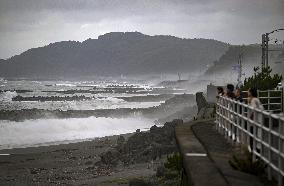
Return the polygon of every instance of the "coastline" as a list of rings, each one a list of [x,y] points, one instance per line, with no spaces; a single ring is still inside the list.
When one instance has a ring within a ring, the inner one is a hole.
[[[116,141],[119,136],[124,136],[126,139],[134,133],[120,135],[108,136],[88,141],[64,144],[46,146],[6,149],[0,150],[0,154],[9,154],[11,155],[0,156],[0,185],[32,185],[37,183],[44,184],[65,184],[78,185],[82,184],[93,185],[100,184],[109,180],[120,178],[122,175],[127,177],[136,176],[138,172],[143,175],[147,176],[153,173],[153,171],[147,168],[147,164],[141,164],[126,168],[122,167],[114,168],[115,169],[107,168],[95,169],[91,166],[100,160],[100,155],[116,145]],[[135,174],[131,174],[131,169],[137,169]]]
[[[18,148],[14,148],[0,149],[0,154],[6,154],[15,155],[19,154],[38,153],[42,153],[48,151],[52,151],[52,149],[56,149],[54,150],[61,149],[65,148],[70,148],[67,146],[75,146],[86,143],[90,143],[99,144],[104,142],[102,141],[108,141],[110,140],[114,142],[115,144],[116,139],[120,136],[127,138],[134,134],[134,131],[133,133],[129,133],[123,134],[113,135],[101,137],[97,137],[90,139],[73,140],[67,141],[63,141],[47,143],[29,146]]]
[[[0,185],[87,185],[128,185],[132,179],[139,178],[156,182],[159,180],[156,175],[159,169],[163,168],[168,155],[178,152],[174,131],[177,124],[187,120],[191,120],[197,111],[195,96],[191,94],[175,95],[157,107],[129,109],[131,108],[122,109],[85,111],[62,111],[58,110],[54,111],[48,111],[37,109],[31,109],[15,111],[0,111],[0,119],[4,119],[12,121],[22,121],[31,119],[48,118],[87,118],[91,116],[96,117],[123,117],[131,115],[135,117],[140,116],[150,119],[156,120],[155,123],[163,123],[162,127],[152,126],[149,130],[141,132],[140,129],[132,133],[102,137],[79,142],[64,144],[35,147],[19,148],[0,150],[0,154],[11,154],[7,156],[0,156]],[[174,119],[179,118],[179,120]],[[144,128],[136,127],[142,129]]]
[[[0,154],[11,154],[6,156],[0,156],[0,185],[53,185],[61,184],[74,185],[117,185],[117,181],[121,183],[118,185],[128,185],[129,181],[134,178],[149,178],[156,174],[157,169],[165,160],[167,155],[177,151],[174,136],[174,127],[179,121],[166,123],[163,127],[152,126],[149,131],[131,133],[120,135],[108,136],[87,141],[65,144],[45,146],[0,150]]]

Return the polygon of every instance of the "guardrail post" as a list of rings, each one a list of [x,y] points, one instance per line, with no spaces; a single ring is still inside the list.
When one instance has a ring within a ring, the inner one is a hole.
[[[250,116],[251,115],[249,115],[251,111],[250,110],[248,107],[247,113],[248,115],[247,114],[247,119],[248,119],[246,123],[247,123],[247,130],[248,134],[252,133],[251,132],[250,128],[251,130],[251,123],[249,122]],[[246,137],[246,144],[248,145],[249,149],[249,150],[253,150],[252,149],[250,142],[250,135],[248,135]]]
[[[245,141],[245,131],[244,133],[245,127],[245,121],[242,117],[241,120],[241,124],[242,128],[241,135],[241,143],[243,143],[244,145]],[[245,108],[242,104],[241,106],[242,110],[241,112],[242,116],[245,116]]]
[[[281,94],[281,112],[284,112],[284,94],[283,93],[284,89],[282,86],[281,91],[282,89]]]
[[[240,116],[239,118],[238,114],[240,114],[240,106],[237,102],[236,105],[237,110],[235,111],[237,111],[237,115],[234,117],[236,117],[236,127],[235,125],[236,129],[236,142],[239,143],[240,141],[240,133],[239,129],[240,125]]]
[[[220,99],[221,99],[220,97],[217,101],[216,112],[217,112],[216,116],[217,122],[218,122],[216,128],[217,126],[218,132],[222,134],[222,123],[223,123],[221,115],[222,115],[222,109],[220,103]]]
[[[272,119],[270,114],[269,116],[269,124],[268,139],[268,146],[269,144],[268,151],[268,158],[269,166],[267,167],[268,169],[268,179],[271,180],[272,180],[272,172],[270,164],[271,164],[271,139],[272,123]]]
[[[281,137],[282,129],[283,125],[282,127],[282,123],[280,119],[278,119],[278,168],[280,171],[278,173],[278,186],[283,186],[283,178],[280,172],[281,171],[283,170],[282,165],[282,159],[281,154],[283,150],[282,147]]]
[[[267,95],[268,98],[267,99],[268,109],[269,113],[271,109],[270,108],[270,90],[268,90],[268,97]]]
[[[231,110],[233,109],[232,104],[232,103],[228,101],[228,110],[229,108],[228,112],[228,116],[229,122],[228,120],[229,130],[229,139],[231,143],[233,140],[233,126],[232,121],[233,123],[232,118],[232,114]]]
[[[223,117],[225,117],[224,120],[224,131],[225,137],[227,140],[228,136],[228,120],[227,122],[228,115],[228,111],[227,110],[228,106],[228,102],[229,101],[225,100],[224,101],[225,104],[222,106],[225,106],[224,111],[225,116]]]
[[[257,113],[254,109],[253,111],[253,121],[252,126],[253,124],[252,128],[253,126],[253,138],[252,136],[253,143],[252,152],[253,158],[253,162],[257,161],[256,160],[256,153],[255,155],[256,147],[256,142],[257,128],[255,124],[255,123],[257,120]]]

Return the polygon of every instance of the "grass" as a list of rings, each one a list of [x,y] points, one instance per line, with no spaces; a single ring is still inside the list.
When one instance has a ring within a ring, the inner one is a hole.
[[[258,159],[255,161],[253,161],[252,157],[252,153],[249,152],[247,148],[243,148],[243,153],[239,155],[233,155],[232,159],[228,161],[230,162],[228,163],[232,166],[231,167],[237,170],[251,174],[258,176],[260,176],[264,174],[265,173],[265,169],[267,166],[262,160]]]

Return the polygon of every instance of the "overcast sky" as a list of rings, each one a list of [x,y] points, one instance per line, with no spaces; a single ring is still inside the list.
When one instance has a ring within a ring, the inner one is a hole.
[[[28,49],[46,45],[52,42],[67,40],[73,40],[82,41],[89,38],[96,38],[100,35],[108,32],[119,31],[138,31],[150,35],[172,35],[185,38],[210,38],[234,44],[260,43],[261,34],[272,30],[276,28],[284,28],[284,0],[0,0],[0,58],[7,58],[20,53]]]

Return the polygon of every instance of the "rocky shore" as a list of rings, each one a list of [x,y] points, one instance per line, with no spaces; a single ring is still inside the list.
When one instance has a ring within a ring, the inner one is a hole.
[[[0,156],[0,185],[103,185],[146,185],[150,186],[159,185],[179,185],[180,173],[166,168],[167,156],[178,152],[175,136],[175,129],[176,125],[183,123],[183,120],[191,120],[203,106],[208,107],[207,103],[203,104],[199,95],[181,94],[183,95],[176,95],[166,101],[159,106],[146,109],[126,109],[75,111],[76,110],[60,111],[61,110],[52,111],[33,109],[28,110],[0,111],[0,119],[13,120],[19,121],[26,119],[52,118],[85,117],[95,116],[100,117],[122,117],[129,114],[138,115],[142,115],[149,118],[160,118],[158,123],[164,123],[163,127],[152,126],[149,131],[141,132],[138,128],[135,133],[123,135],[106,137],[89,141],[51,146],[5,150],[0,150],[0,154],[9,154],[6,156]]]
[[[146,132],[142,132],[138,129],[135,133],[131,134],[101,138],[91,141],[61,145],[31,148],[5,150],[1,150],[0,154],[9,154],[5,156],[1,156],[0,163],[0,185],[87,185],[133,185],[137,179],[141,181],[141,177],[150,185],[155,185],[162,180],[159,177],[163,176],[164,165],[163,164],[167,155],[174,153],[178,151],[175,139],[175,126],[183,122],[180,120],[175,120],[171,122],[165,123],[163,127],[152,126],[150,130]],[[171,179],[163,179],[163,183],[172,183]]]
[[[149,132],[140,132],[138,128],[137,132],[126,140],[122,135],[117,140],[117,146],[113,147],[108,151],[101,155],[101,163],[112,166],[120,164],[127,165],[131,164],[136,163],[150,162],[152,160],[161,159],[162,156],[170,153],[177,152],[177,148],[175,140],[175,125],[184,122],[181,120],[172,120],[174,121],[165,123],[163,127],[158,127],[155,125],[151,127]]]

